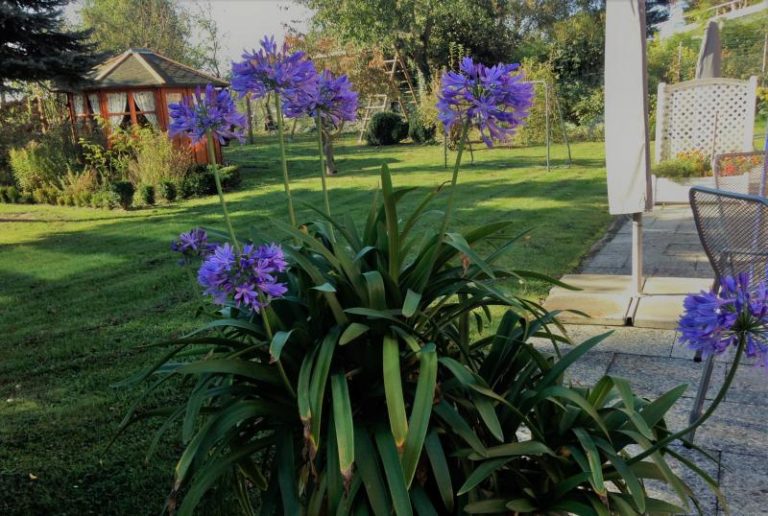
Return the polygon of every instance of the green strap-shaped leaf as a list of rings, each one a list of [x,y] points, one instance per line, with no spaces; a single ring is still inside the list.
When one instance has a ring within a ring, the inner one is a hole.
[[[323,405],[326,395],[326,388],[331,362],[340,332],[338,327],[334,327],[325,337],[319,349],[316,361],[312,370],[312,374],[309,386],[309,395],[311,414],[311,425],[310,432],[311,444],[314,448],[315,454],[320,445],[320,437],[322,418]]]
[[[351,477],[355,454],[355,444],[352,411],[347,381],[344,374],[334,374],[331,379],[332,400],[334,421],[339,459],[339,465],[340,471],[345,481],[345,484],[348,488]]]
[[[277,436],[278,441],[276,453],[278,484],[279,484],[284,514],[297,515],[301,515],[301,505],[298,496],[297,478],[296,469],[293,436],[290,432],[285,432]]]
[[[408,318],[413,316],[416,312],[418,308],[419,304],[421,300],[422,294],[415,292],[408,288],[405,300],[403,304],[402,311],[403,316]]]
[[[381,428],[375,432],[375,439],[386,477],[393,506],[396,515],[401,516],[412,516],[413,513],[409,498],[408,491],[403,474],[403,471],[395,444],[389,430]]]
[[[457,493],[460,496],[470,491],[513,459],[513,457],[504,457],[506,458],[494,459],[482,462],[476,467],[468,477]]]
[[[590,483],[597,493],[604,497],[607,491],[604,482],[602,471],[602,461],[594,441],[587,432],[587,431],[580,427],[576,427],[573,431],[586,454],[591,473]]]
[[[339,340],[339,345],[343,346],[354,340],[368,331],[370,328],[369,326],[359,323],[354,322],[349,324],[342,334]]]
[[[594,438],[595,444],[602,450],[621,477],[625,483],[633,500],[637,512],[644,514],[646,509],[645,504],[645,493],[642,485],[634,473],[608,442],[601,438]]]
[[[447,427],[454,433],[463,439],[474,451],[482,456],[485,456],[486,450],[482,442],[474,432],[472,428],[456,410],[443,399],[440,403],[433,408],[436,415],[446,423]]]
[[[194,375],[207,374],[231,374],[237,376],[241,376],[249,379],[274,385],[282,385],[282,382],[276,369],[272,366],[257,363],[239,359],[217,358],[219,359],[202,360],[186,365],[179,369],[180,374]]]
[[[454,500],[453,489],[450,471],[445,453],[437,431],[433,429],[427,435],[424,446],[433,472],[433,476],[443,503],[449,512],[453,512],[454,504]]]
[[[386,401],[392,435],[398,450],[402,450],[408,434],[408,425],[402,386],[402,377],[400,367],[400,352],[398,339],[388,334],[383,337],[383,377]]]
[[[464,507],[464,511],[470,514],[502,514],[508,512],[506,506],[506,499],[488,499],[469,503]]]
[[[491,447],[485,449],[483,455],[475,453],[470,454],[469,457],[472,460],[482,460],[488,458],[498,458],[520,456],[533,456],[546,455],[555,456],[554,452],[543,443],[535,441],[523,441],[519,442],[513,442],[497,446]]]
[[[387,308],[386,292],[382,275],[377,271],[370,271],[363,274],[366,284],[369,303],[368,306],[375,310],[386,310]]]
[[[410,417],[408,423],[408,431],[402,459],[403,469],[406,482],[409,488],[414,477],[428,428],[432,410],[437,376],[437,355],[434,343],[430,343],[423,347],[420,353],[420,362],[419,375]]]
[[[414,510],[415,509],[418,516],[438,516],[438,513],[424,490],[419,486],[415,486],[410,491],[411,499]]]
[[[291,330],[287,332],[283,331],[279,331],[275,333],[271,342],[270,347],[270,356],[272,361],[276,361],[280,360],[280,356],[284,347],[288,341],[291,335],[295,330]]]
[[[386,164],[383,164],[381,168],[381,184],[383,196],[387,230],[389,258],[389,275],[397,284],[400,271],[400,237],[396,206],[397,200],[395,196],[390,172]]]
[[[355,461],[364,486],[368,496],[368,500],[376,516],[390,516],[392,509],[388,492],[382,476],[378,455],[369,435],[361,427],[355,427]]]

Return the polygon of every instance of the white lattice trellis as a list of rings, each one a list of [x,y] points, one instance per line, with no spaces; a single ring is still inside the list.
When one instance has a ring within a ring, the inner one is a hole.
[[[752,76],[748,81],[724,78],[698,79],[675,84],[659,83],[657,101],[655,162],[675,158],[680,152],[698,150],[708,156],[716,154],[753,150],[753,139],[757,78]]]

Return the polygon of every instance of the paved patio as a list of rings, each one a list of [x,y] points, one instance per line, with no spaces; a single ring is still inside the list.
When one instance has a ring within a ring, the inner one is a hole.
[[[728,395],[715,414],[696,433],[696,442],[710,452],[716,464],[684,449],[702,467],[718,480],[733,515],[768,515],[768,377],[765,369],[744,365],[740,369]],[[615,332],[579,361],[571,371],[571,381],[590,385],[606,373],[627,378],[639,394],[653,398],[680,384],[689,384],[686,394],[671,411],[668,422],[673,429],[685,428],[703,365],[692,360],[692,353],[678,342],[678,333],[667,324],[657,324],[662,328],[610,326],[589,323],[566,324],[567,332],[574,342],[579,343],[592,336],[609,331]],[[708,285],[713,274],[698,239],[690,210],[687,206],[659,207],[645,218],[644,253],[647,291],[664,292],[666,286],[675,292],[682,286]],[[583,274],[630,275],[631,223],[625,222],[581,267]],[[692,482],[706,515],[724,514],[723,508],[702,482]],[[714,396],[722,383],[733,356],[725,355],[718,358],[708,397]],[[667,314],[666,320],[673,320],[679,311],[680,293],[671,292],[666,299],[674,313]],[[664,486],[658,485],[651,488],[660,496],[672,500]],[[541,341],[537,346],[550,349],[551,344]],[[689,278],[682,283],[674,277]]]

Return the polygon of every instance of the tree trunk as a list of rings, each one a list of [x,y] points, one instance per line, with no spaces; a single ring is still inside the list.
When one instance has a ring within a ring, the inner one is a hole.
[[[323,131],[323,151],[325,158],[325,170],[327,176],[333,176],[337,174],[337,168],[335,163],[333,147],[333,135],[328,131]]]

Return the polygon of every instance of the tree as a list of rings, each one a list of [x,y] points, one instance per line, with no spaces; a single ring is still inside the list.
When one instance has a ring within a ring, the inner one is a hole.
[[[99,50],[114,54],[122,52],[131,47],[148,48],[172,59],[194,66],[198,65],[196,52],[190,42],[191,27],[192,23],[190,15],[180,8],[176,0],[86,0],[80,12],[84,26],[92,31],[92,39]]]
[[[0,91],[10,89],[9,82],[14,81],[31,82],[51,80],[62,82],[77,81],[94,63],[95,59],[92,53],[92,47],[86,42],[90,33],[83,31],[69,31],[64,28],[62,8],[70,0],[4,0],[0,5],[0,77]]]
[[[344,43],[351,43],[361,47],[380,49],[390,52],[396,51],[413,63],[428,83],[432,70],[446,64],[449,43],[460,43],[482,59],[491,62],[504,59],[509,48],[509,34],[504,18],[507,3],[487,0],[370,0],[363,2],[356,0],[302,0],[304,4],[315,11],[313,19],[317,30]]]
[[[192,60],[195,61],[198,67],[208,72],[216,77],[222,77],[221,66],[222,55],[221,38],[225,35],[221,33],[218,25],[213,16],[213,8],[210,2],[199,6],[197,11],[192,16],[193,25],[198,35],[199,43],[191,49],[193,55]]]

